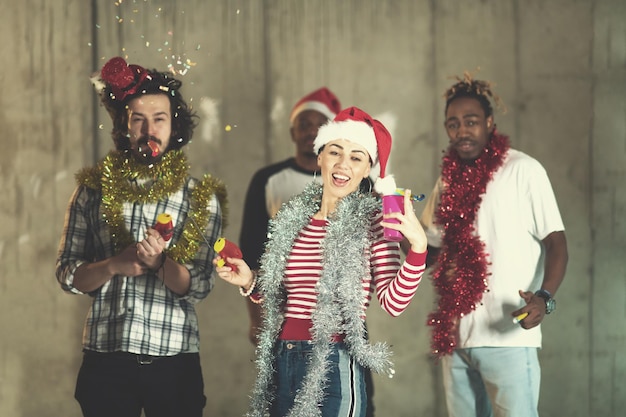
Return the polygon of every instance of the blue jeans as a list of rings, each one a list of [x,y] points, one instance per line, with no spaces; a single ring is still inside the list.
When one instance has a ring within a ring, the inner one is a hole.
[[[457,349],[451,354],[442,358],[443,378],[449,417],[537,417],[540,382],[540,368],[536,348],[516,347],[511,348],[497,347]]]
[[[367,397],[364,378],[364,370],[348,353],[346,347],[343,343],[334,343],[329,359],[331,364],[323,402],[320,408],[323,417],[365,417]],[[276,361],[276,398],[272,406],[271,417],[285,417],[293,405],[295,396],[301,385],[307,371],[308,360],[311,354],[313,345],[307,341],[284,341],[280,340],[277,344]]]

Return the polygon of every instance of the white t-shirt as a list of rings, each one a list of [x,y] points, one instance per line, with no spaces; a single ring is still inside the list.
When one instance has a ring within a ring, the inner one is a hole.
[[[287,168],[275,174],[268,179],[266,186],[266,207],[270,218],[275,216],[282,206],[282,204],[288,201],[297,194],[301,193],[308,184],[315,181],[313,176],[307,173],[302,172],[292,168]]]
[[[541,240],[556,231],[563,231],[564,227],[553,191],[545,170],[537,160],[517,150],[510,149],[502,167],[494,173],[493,179],[488,184],[477,214],[475,227],[484,244],[489,264],[488,292],[484,293],[481,305],[460,320],[457,343],[459,348],[479,347],[541,347],[541,331],[539,326],[527,331],[512,321],[511,312],[525,305],[517,290],[534,291],[540,288],[544,274],[544,260],[545,252]],[[440,248],[442,231],[433,221],[436,207],[443,184],[440,177],[426,204],[421,219],[426,229],[429,245]]]

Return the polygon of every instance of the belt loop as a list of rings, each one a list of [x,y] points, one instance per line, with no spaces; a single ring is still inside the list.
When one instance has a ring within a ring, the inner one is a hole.
[[[153,357],[149,355],[138,354],[137,357],[137,361],[139,365],[149,365],[153,363]]]

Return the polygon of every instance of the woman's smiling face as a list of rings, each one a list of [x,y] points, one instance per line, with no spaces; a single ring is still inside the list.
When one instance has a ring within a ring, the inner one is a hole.
[[[371,167],[371,158],[365,147],[354,142],[344,139],[338,139],[327,142],[318,155],[318,161],[321,171],[321,176],[325,193],[327,192],[336,197],[341,198],[357,190],[361,181],[369,175]]]

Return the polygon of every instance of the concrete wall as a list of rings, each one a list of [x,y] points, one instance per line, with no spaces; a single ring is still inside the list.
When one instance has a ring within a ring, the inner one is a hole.
[[[0,3],[0,57],[5,64],[0,72],[0,125],[3,129],[0,160],[0,207],[5,219],[0,238],[0,415],[9,417],[80,416],[72,391],[80,361],[80,337],[89,299],[62,293],[54,278],[54,264],[66,203],[74,187],[73,173],[105,154],[112,146],[109,120],[97,102],[88,77],[114,55],[126,56],[130,62],[178,72],[184,83],[183,92],[203,120],[187,150],[195,173],[212,172],[229,185],[231,221],[225,236],[237,240],[244,193],[251,174],[260,167],[293,154],[287,119],[290,106],[304,94],[324,84],[336,92],[345,106],[356,105],[381,118],[391,128],[395,142],[389,168],[402,186],[428,193],[438,172],[441,154],[447,142],[442,126],[443,104],[441,97],[452,76],[481,67],[478,76],[493,81],[509,112],[495,114],[499,129],[510,134],[514,146],[540,159],[550,175],[566,224],[570,253],[568,276],[557,296],[559,310],[545,322],[540,411],[542,416],[618,417],[626,407],[626,329],[623,324],[626,314],[626,186],[626,3],[621,0],[308,0],[188,0],[62,1],[29,0]],[[377,305],[370,309],[368,321],[372,338],[393,344],[398,372],[394,379],[376,378],[375,400],[379,417],[445,416],[439,366],[429,358],[429,330],[424,323],[434,301],[431,285],[426,280],[408,310],[396,320],[385,316]],[[208,403],[205,416],[242,416],[254,375],[252,348],[246,339],[247,319],[243,301],[234,289],[218,281],[214,292],[198,308],[201,317],[202,357]]]

